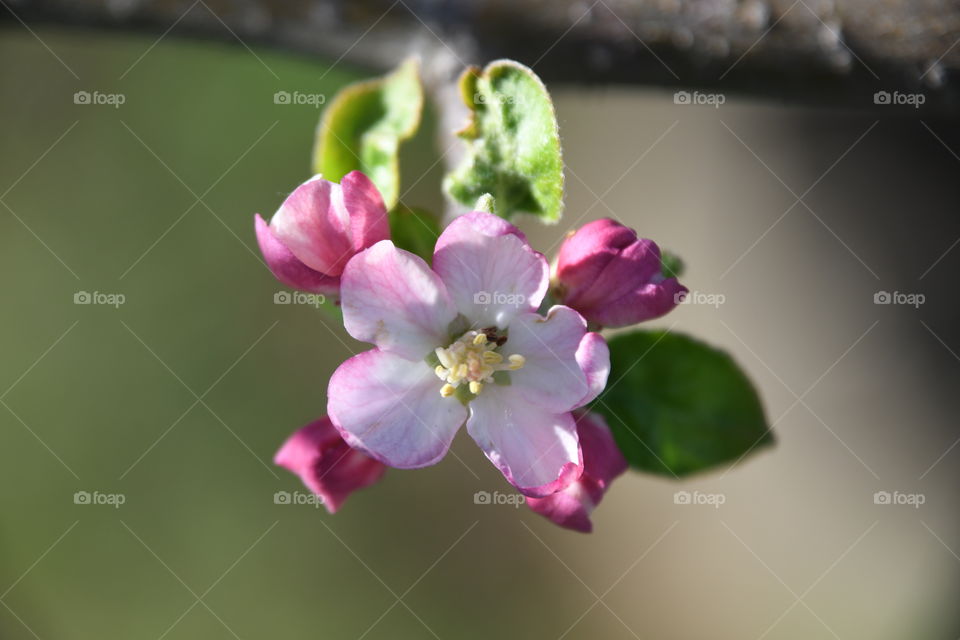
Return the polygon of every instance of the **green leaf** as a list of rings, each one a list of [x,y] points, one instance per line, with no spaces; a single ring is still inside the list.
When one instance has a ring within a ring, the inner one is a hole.
[[[635,331],[610,338],[611,371],[607,388],[591,408],[606,417],[621,450],[633,467],[653,473],[681,476],[737,460],[747,453],[772,444],[775,440],[767,424],[758,394],[743,372],[728,354],[684,335],[661,331]]]
[[[563,204],[563,165],[555,112],[547,89],[532,70],[514,61],[501,60],[490,63],[482,72],[476,67],[468,68],[460,78],[460,95],[471,112],[467,125],[457,134],[466,141],[468,147],[463,163],[445,178],[444,189],[453,200],[465,206],[473,206],[482,195],[489,193],[495,200],[498,215],[508,218],[518,213],[533,214],[549,224],[560,220]]]
[[[440,233],[440,228],[435,216],[421,209],[413,209],[401,204],[389,213],[389,221],[392,240],[397,247],[414,253],[430,263],[436,241]]]
[[[342,309],[338,301],[333,297],[327,296],[323,302],[317,308],[334,319],[342,326],[343,321],[343,316]]]
[[[340,91],[326,109],[318,127],[313,154],[313,171],[336,183],[350,171],[359,170],[366,174],[380,190],[388,211],[397,203],[399,191],[399,168],[398,155],[400,143],[412,137],[418,129],[423,109],[423,92],[417,59],[410,58],[385,77],[352,84]]]
[[[661,273],[666,279],[670,277],[679,278],[685,270],[685,262],[677,255],[668,251],[662,251],[661,258]]]

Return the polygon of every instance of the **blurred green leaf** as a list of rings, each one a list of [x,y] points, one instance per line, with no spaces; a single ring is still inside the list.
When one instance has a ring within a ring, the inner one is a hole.
[[[336,321],[338,325],[342,325],[343,321],[343,316],[342,309],[337,298],[330,296],[325,296],[323,302],[317,305],[316,308],[327,314]]]
[[[611,368],[608,387],[592,407],[606,417],[621,450],[633,467],[653,473],[681,476],[737,460],[746,453],[773,444],[774,438],[766,422],[761,402],[751,382],[728,354],[684,335],[661,331],[635,331],[610,338]]]
[[[468,68],[460,78],[461,97],[471,111],[469,123],[457,134],[467,142],[468,148],[463,164],[445,177],[444,188],[453,201],[472,207],[482,195],[489,193],[495,198],[498,215],[508,218],[517,213],[527,213],[535,215],[545,222],[554,223],[560,219],[563,205],[563,162],[554,108],[546,88],[532,70],[508,59],[490,63],[482,72],[476,67]]]
[[[685,270],[685,262],[677,255],[668,251],[662,251],[661,256],[661,273],[666,279],[670,277],[679,278]]]
[[[401,204],[389,213],[389,221],[392,240],[397,247],[414,253],[430,263],[436,241],[440,233],[440,228],[436,217],[432,214],[421,209],[413,209]]]
[[[417,59],[410,58],[391,73],[383,77],[352,84],[338,92],[325,111],[318,127],[313,156],[313,172],[322,174],[326,179],[336,182],[352,170],[360,170],[372,180],[380,191],[389,210],[397,203],[399,191],[399,168],[398,155],[400,143],[412,137],[418,129],[423,109],[423,92]]]

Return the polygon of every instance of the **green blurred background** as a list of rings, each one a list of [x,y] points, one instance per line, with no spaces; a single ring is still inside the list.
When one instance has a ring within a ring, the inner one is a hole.
[[[476,490],[510,492],[505,482],[463,433],[443,463],[420,471],[390,471],[382,484],[354,496],[336,517],[308,505],[275,505],[274,492],[301,490],[296,478],[271,465],[272,454],[292,430],[324,413],[326,380],[340,361],[362,348],[326,315],[308,306],[273,304],[280,288],[258,258],[251,216],[272,213],[288,191],[307,177],[316,107],[274,104],[275,91],[331,94],[361,72],[237,46],[70,31],[11,29],[0,34],[0,202],[3,367],[0,389],[2,527],[0,533],[0,637],[7,638],[698,638],[955,638],[958,588],[957,451],[916,479],[954,441],[957,364],[904,309],[879,309],[869,302],[878,283],[812,219],[799,211],[724,280],[718,276],[792,200],[719,121],[743,135],[800,192],[868,126],[871,118],[729,102],[723,110],[678,110],[668,95],[654,92],[557,91],[568,168],[568,225],[615,212],[687,259],[690,288],[726,294],[724,309],[684,307],[657,325],[692,331],[733,351],[757,381],[776,425],[781,444],[729,473],[708,474],[680,484],[632,474],[619,482],[595,516],[596,534],[585,536],[561,530],[521,508],[473,504]],[[865,142],[860,167],[821,193],[818,209],[899,206],[882,163],[911,161],[892,152],[879,133]],[[404,151],[405,203],[441,209],[440,176],[434,142],[429,123]],[[831,223],[890,284],[933,260],[926,253],[908,266],[889,258],[895,241],[842,216]],[[955,162],[931,139],[917,144],[944,163],[928,180],[907,185],[945,211],[956,211]],[[882,320],[809,399],[836,439],[785,390],[806,390],[876,319]],[[722,509],[678,507],[671,498],[677,488],[725,493]],[[924,491],[923,511],[873,505],[873,491]],[[924,285],[935,303],[951,292],[954,255]],[[75,91],[124,94],[123,106],[76,105]],[[554,247],[568,227],[524,225],[540,248]],[[123,294],[121,307],[73,304],[80,291]],[[124,495],[123,506],[73,504],[76,491]],[[928,326],[944,332],[956,310],[929,306]],[[954,226],[928,233],[947,247]]]

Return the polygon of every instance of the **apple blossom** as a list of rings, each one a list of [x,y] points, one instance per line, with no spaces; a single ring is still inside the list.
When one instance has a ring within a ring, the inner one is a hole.
[[[548,287],[548,266],[544,257],[529,246],[524,235],[507,221],[487,213],[475,212],[454,219],[437,240],[431,269],[424,260],[384,239],[351,259],[342,274],[340,291],[345,329],[354,337],[376,346],[345,361],[332,376],[328,390],[328,415],[347,443],[390,466],[410,469],[434,464],[444,456],[462,424],[495,466],[525,495],[538,497],[552,494],[578,478],[583,468],[573,411],[591,401],[604,387],[609,369],[609,352],[602,336],[586,330],[586,321],[573,308],[555,305],[544,316],[536,313]]]
[[[559,251],[554,278],[554,291],[563,303],[575,309],[593,324],[608,327],[623,327],[662,316],[674,308],[687,291],[674,277],[667,277],[662,274],[660,250],[652,240],[638,238],[634,230],[610,219],[601,219],[586,224],[565,240]]]
[[[267,265],[278,280],[294,288],[314,293],[335,294],[339,291],[340,277],[347,262],[358,252],[390,236],[387,214],[381,195],[372,182],[362,172],[354,171],[345,175],[339,185],[317,175],[299,186],[285,200],[268,225],[258,213],[255,217],[255,226],[258,242]]]

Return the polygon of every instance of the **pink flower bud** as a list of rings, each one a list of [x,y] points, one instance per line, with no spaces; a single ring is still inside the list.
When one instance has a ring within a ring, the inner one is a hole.
[[[662,275],[660,250],[652,240],[638,238],[634,230],[609,219],[600,219],[587,224],[565,240],[559,252],[555,277],[555,289],[563,303],[577,310],[590,322],[607,327],[623,327],[659,317],[673,309],[687,291],[676,279]]]
[[[348,446],[329,419],[325,416],[300,429],[291,436],[276,454],[274,462],[299,476],[306,487],[320,498],[329,512],[334,514],[352,492],[370,486],[379,480],[385,471],[385,465]]]
[[[346,264],[353,255],[390,236],[387,214],[381,195],[371,181],[358,170],[345,175],[339,185],[316,176],[299,186],[286,199],[268,224],[257,214],[255,218],[256,235],[265,261],[278,280],[292,287],[314,293],[335,294],[339,293],[340,277]]]
[[[612,481],[626,470],[627,463],[613,439],[612,435],[602,416],[594,413],[577,412],[577,429],[584,467],[580,478],[558,492],[542,498],[526,497],[527,505],[537,513],[547,518],[559,526],[586,533],[592,531],[591,513],[600,502]]]

